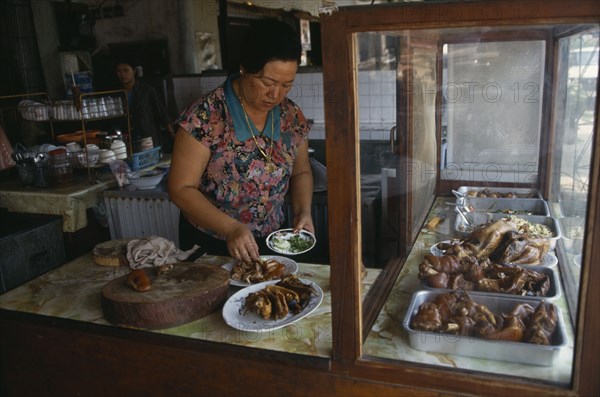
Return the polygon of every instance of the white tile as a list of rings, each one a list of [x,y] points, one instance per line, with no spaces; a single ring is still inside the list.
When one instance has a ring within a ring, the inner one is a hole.
[[[383,82],[381,85],[381,94],[384,95],[395,95],[396,91],[396,87],[395,82]]]
[[[369,114],[369,119],[371,122],[378,123],[382,121],[381,110],[381,108],[379,107],[374,107],[370,109]]]
[[[298,84],[299,85],[303,84],[304,80],[305,79],[307,74],[305,73],[297,73],[294,81],[294,85]]]
[[[369,123],[370,121],[370,115],[369,108],[365,107],[360,107],[359,110],[359,120],[360,124]]]
[[[358,94],[361,95],[368,95],[369,93],[369,84],[367,83],[359,83],[359,90]]]
[[[305,99],[302,90],[300,86],[294,85],[287,94],[287,97],[293,101],[297,103],[301,101],[303,99]]]
[[[371,108],[377,107],[381,107],[382,104],[381,97],[380,95],[370,95],[369,98],[369,105],[367,105]]]
[[[306,119],[315,119],[314,114],[315,113],[314,109],[311,108],[301,107],[301,109]]]
[[[393,108],[389,107],[382,107],[381,110],[381,115],[382,119],[386,122],[394,122],[395,120],[395,113]]]
[[[314,109],[314,120],[319,122],[322,123],[324,122],[324,109],[323,107],[319,107]]]
[[[384,70],[383,72],[382,70],[381,76],[382,82],[394,82],[395,84],[395,75],[396,71],[394,70]]]
[[[382,140],[387,139],[388,135],[389,136],[385,130],[380,129],[371,132],[371,139],[374,140]]]
[[[394,107],[395,109],[396,103],[396,96],[394,95],[382,95],[380,98],[382,107]]]
[[[381,71],[371,71],[369,74],[369,82],[372,83],[381,83]]]
[[[369,71],[359,71],[358,74],[358,81],[360,85],[360,83],[364,83],[368,84],[369,82]]]
[[[372,82],[369,86],[369,94],[372,95],[381,95],[382,86],[381,83],[376,82]]]

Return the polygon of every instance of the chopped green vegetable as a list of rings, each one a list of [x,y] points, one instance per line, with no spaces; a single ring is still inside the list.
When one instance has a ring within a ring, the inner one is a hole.
[[[294,252],[300,252],[304,251],[308,249],[312,246],[312,241],[309,240],[299,235],[293,235],[289,240],[289,241],[291,245],[291,251]]]
[[[291,253],[298,253],[303,252],[311,248],[313,244],[312,238],[304,236],[300,234],[286,235],[281,235],[275,234],[271,240],[272,246],[279,251],[283,251]]]

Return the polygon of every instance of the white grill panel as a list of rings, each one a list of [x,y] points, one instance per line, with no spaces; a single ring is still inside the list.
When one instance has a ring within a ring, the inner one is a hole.
[[[110,233],[112,239],[126,238],[139,238],[149,236],[157,236],[165,238],[178,244],[178,223],[180,210],[171,201],[164,199],[139,199],[106,197],[104,198],[107,211],[108,221]]]

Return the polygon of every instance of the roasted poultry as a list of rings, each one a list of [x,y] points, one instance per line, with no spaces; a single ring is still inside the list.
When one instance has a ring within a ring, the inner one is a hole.
[[[506,233],[513,231],[517,231],[517,227],[514,222],[502,220],[499,220],[485,225],[473,231],[462,245],[466,251],[470,256],[474,256],[479,259],[490,257],[503,243]]]
[[[543,257],[549,252],[550,244],[549,239],[533,237],[527,233],[520,233],[517,224],[510,219],[502,219],[487,224],[475,230],[466,238],[449,246],[444,254],[456,256],[461,259],[468,257],[474,257],[481,260],[488,258],[495,262],[514,265],[538,265],[542,263]]]
[[[550,345],[558,322],[557,309],[553,304],[541,301],[535,309],[529,304],[519,304],[509,313],[494,314],[484,305],[474,302],[465,291],[454,291],[438,295],[433,301],[422,303],[411,321],[411,327],[416,330],[446,333],[454,335],[481,337],[485,339],[532,343],[546,345]]]
[[[459,259],[458,257],[449,255],[439,256],[428,254],[419,266],[419,273],[418,277],[426,282],[428,286],[435,288],[444,288],[462,290],[471,290],[529,296],[546,296],[550,288],[550,279],[548,275],[543,273],[517,266],[507,266],[499,264],[491,263],[489,259],[478,260],[473,257],[466,257]]]
[[[231,279],[245,282],[250,284],[267,281],[280,278],[284,275],[286,268],[283,264],[272,258],[267,260],[260,260],[247,263],[243,262],[239,262],[235,264],[230,273]]]
[[[308,304],[312,295],[316,292],[312,285],[305,284],[294,275],[290,275],[273,285],[269,285],[258,291],[251,293],[245,298],[245,302],[243,306],[244,314],[248,312],[253,312],[258,314],[265,320],[271,319],[278,320],[284,318],[290,313],[297,314],[301,312]]]
[[[498,253],[500,254],[498,262],[517,265],[536,265],[541,264],[543,257],[548,253],[550,246],[548,239],[531,237],[529,234],[521,234],[511,231],[506,235],[506,240]]]

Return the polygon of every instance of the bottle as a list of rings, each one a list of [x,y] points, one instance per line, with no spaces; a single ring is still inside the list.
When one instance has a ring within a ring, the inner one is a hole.
[[[69,184],[73,178],[73,172],[66,149],[62,148],[58,148],[49,152],[48,167],[47,174],[49,183],[53,185],[62,185]]]

